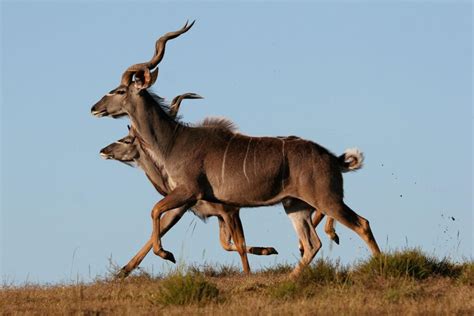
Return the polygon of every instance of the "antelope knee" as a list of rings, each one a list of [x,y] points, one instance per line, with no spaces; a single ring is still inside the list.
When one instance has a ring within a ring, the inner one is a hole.
[[[367,219],[361,218],[360,221],[360,226],[363,232],[366,233],[370,231],[370,227],[369,222]]]
[[[229,251],[235,251],[234,246],[233,248],[231,244],[223,243],[221,245],[224,250]]]
[[[154,221],[155,220],[158,218],[159,214],[159,209],[157,208],[153,208],[151,212],[151,217]]]

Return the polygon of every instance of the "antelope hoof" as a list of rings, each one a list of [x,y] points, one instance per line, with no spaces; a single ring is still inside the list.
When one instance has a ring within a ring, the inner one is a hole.
[[[159,249],[157,256],[158,255],[162,258],[169,261],[174,262],[172,263],[176,264],[176,261],[174,256],[173,253],[170,252],[163,249]]]
[[[277,255],[278,253],[276,249],[272,247],[266,247],[268,248],[264,248],[262,254],[265,255]]]
[[[304,248],[300,247],[302,248],[299,248],[301,258],[302,257],[304,256]]]
[[[331,238],[338,246],[339,244],[339,238],[337,234],[335,232],[334,235],[331,236]]]
[[[126,269],[126,267],[123,267],[115,276],[116,279],[123,279],[127,277],[131,272]]]
[[[278,254],[278,253],[275,248],[271,247],[251,247],[247,252],[256,255],[269,255]]]

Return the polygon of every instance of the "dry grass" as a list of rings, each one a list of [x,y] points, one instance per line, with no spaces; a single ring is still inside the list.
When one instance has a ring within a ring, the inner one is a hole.
[[[283,265],[247,276],[236,273],[235,268],[222,266],[215,269],[209,266],[188,268],[185,272],[181,269],[164,277],[153,277],[144,272],[121,281],[115,280],[105,280],[87,284],[44,286],[32,285],[20,287],[3,287],[0,293],[0,310],[2,314],[76,314],[89,315],[112,314],[181,314],[185,313],[236,314],[375,314],[474,314],[474,263],[455,264],[427,256],[417,249],[393,253],[361,263],[351,268],[319,259],[296,281],[287,280],[289,266]]]

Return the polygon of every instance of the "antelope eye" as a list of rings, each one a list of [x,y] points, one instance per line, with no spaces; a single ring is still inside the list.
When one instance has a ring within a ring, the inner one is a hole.
[[[126,91],[121,89],[116,91],[115,90],[115,94],[120,94],[121,95],[126,93]]]
[[[127,144],[131,144],[131,140],[129,139],[123,139],[116,141],[119,143]]]

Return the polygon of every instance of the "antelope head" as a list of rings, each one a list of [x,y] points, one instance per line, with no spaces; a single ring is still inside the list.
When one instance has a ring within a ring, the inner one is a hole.
[[[155,52],[151,60],[147,62],[136,64],[131,66],[123,73],[120,85],[108,93],[91,108],[92,115],[99,117],[109,116],[116,118],[124,116],[128,113],[133,110],[134,101],[143,96],[143,92],[154,84],[158,76],[158,65],[164,57],[166,42],[177,37],[186,32],[193,26],[194,21],[190,24],[186,23],[180,30],[167,33],[158,39],[155,45]]]
[[[130,132],[127,136],[101,149],[100,154],[104,159],[111,159],[120,161],[128,164],[136,161],[139,157],[139,151],[137,146],[139,146],[138,142],[135,136]]]
[[[129,125],[129,134],[113,143],[101,149],[100,154],[102,158],[107,159],[117,160],[128,164],[132,163],[138,160],[140,156],[140,153],[138,149],[139,143],[133,131]],[[174,98],[171,104],[169,112],[169,116],[174,119],[175,119],[178,113],[182,100],[187,99],[202,99],[202,97],[195,93],[184,93],[186,94],[179,95]]]

